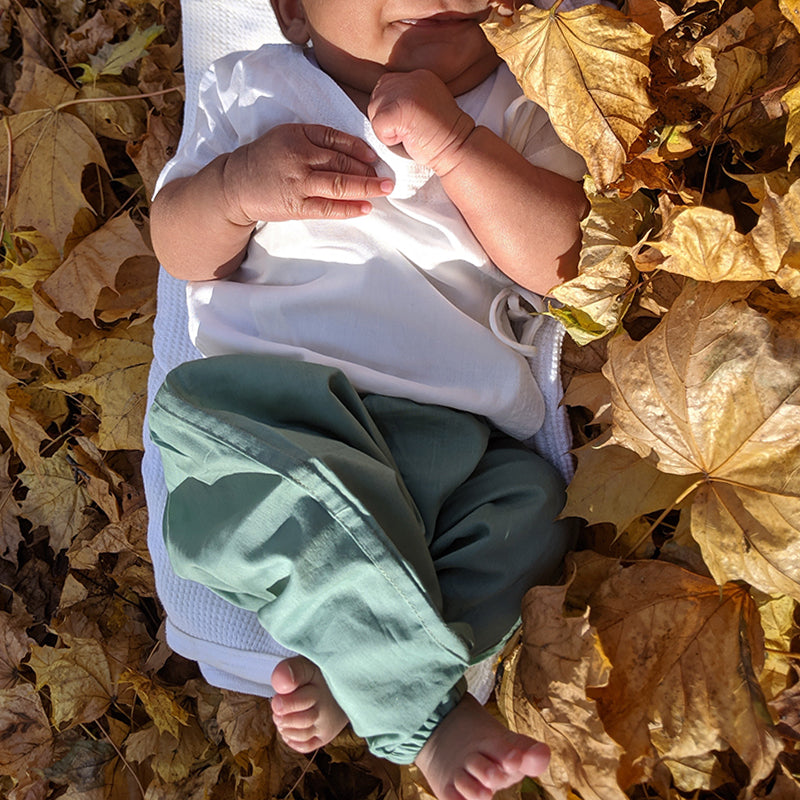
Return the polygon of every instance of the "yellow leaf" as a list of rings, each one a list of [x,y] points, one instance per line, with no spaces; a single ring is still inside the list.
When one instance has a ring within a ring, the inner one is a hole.
[[[488,38],[516,76],[527,96],[544,108],[563,142],[582,155],[597,186],[604,187],[619,179],[631,144],[638,138],[654,109],[647,95],[651,35],[617,11],[598,4],[562,13],[556,9],[542,10],[527,4],[514,17],[511,27],[495,12],[483,26]]]
[[[628,448],[608,444],[607,436],[579,448],[576,452],[578,464],[574,477],[567,490],[567,502],[562,514],[566,516],[580,516],[591,524],[610,521],[622,532],[638,517],[662,509],[671,508],[687,489],[693,487],[696,481],[692,476],[666,474]]]
[[[591,321],[579,328],[568,324],[567,330],[579,344],[609,333],[617,329],[633,298],[632,288],[636,275],[632,255],[640,239],[653,225],[653,203],[642,192],[625,199],[608,198],[594,192],[591,181],[587,181],[587,193],[591,201],[591,211],[581,224],[583,234],[578,276],[554,288],[550,294],[566,308],[550,307],[550,312],[562,320],[569,315],[579,322],[587,318]]]
[[[76,638],[63,633],[61,639],[69,646],[58,648],[34,645],[31,649],[30,666],[35,671],[37,689],[47,686],[50,690],[53,722],[56,727],[66,724],[70,727],[96,720],[108,710],[115,696],[115,686],[107,657],[100,642],[92,639]]]
[[[45,767],[50,763],[52,756],[53,739],[50,725],[45,714],[38,694],[29,683],[22,683],[13,687],[0,690],[0,775],[9,775],[20,780],[33,771]]]
[[[595,693],[607,732],[625,748],[619,780],[624,787],[648,777],[655,764],[689,761],[732,747],[749,768],[751,787],[770,774],[782,746],[774,731],[756,676],[763,662],[763,641],[756,608],[745,589],[729,583],[719,588],[713,581],[664,562],[640,562],[611,575],[589,597],[590,619],[613,666],[608,685]],[[714,788],[713,776],[708,774],[705,788]]]
[[[7,135],[0,136],[0,185],[4,185],[9,178],[6,167],[9,157],[9,137],[11,141],[12,166],[11,189],[12,193],[4,213],[5,226],[13,231],[25,227],[34,228],[49,239],[54,246],[61,250],[74,225],[76,216],[81,209],[91,209],[81,190],[81,175],[86,164],[95,163],[107,168],[103,152],[94,136],[82,121],[67,111],[63,111],[57,106],[30,110],[4,119]]]
[[[744,284],[689,284],[656,329],[638,343],[619,336],[611,344],[604,372],[612,386],[613,443],[629,448],[663,472],[686,477],[698,487],[691,499],[691,531],[714,578],[720,583],[742,578],[766,593],[800,597],[800,469],[800,327],[786,322],[778,324],[742,302],[751,286]]]
[[[741,281],[774,280],[792,296],[800,296],[800,270],[790,262],[792,255],[800,245],[800,181],[795,181],[783,196],[776,195],[765,184],[761,215],[755,227],[747,235],[736,232],[734,216],[711,208],[699,206],[687,208],[677,213],[662,240],[650,244],[668,258],[660,265],[665,270],[700,280],[716,282],[731,280]]]
[[[140,674],[127,670],[121,675],[121,681],[132,685],[145,710],[161,733],[169,733],[177,740],[181,734],[181,727],[188,724],[189,714],[176,700],[175,692],[156,684],[152,679]]]
[[[149,760],[150,766],[157,775],[166,782],[175,783],[185,780],[206,754],[211,746],[194,719],[190,717],[188,725],[182,728],[179,740],[166,732],[160,733],[154,724],[149,724],[129,735],[126,741],[125,753],[128,759],[141,763]]]
[[[83,523],[85,509],[90,499],[79,475],[68,460],[65,447],[50,457],[39,461],[36,471],[29,468],[20,473],[19,479],[28,490],[26,497],[20,504],[22,515],[29,520],[34,527],[41,525],[49,528],[51,546],[56,553],[69,546],[73,537],[80,529]]]
[[[77,393],[87,395],[96,401],[102,408],[99,431],[93,441],[102,450],[130,449],[139,451],[142,447],[142,432],[147,380],[152,353],[149,341],[150,332],[127,329],[119,332],[117,336],[106,336],[93,345],[91,352],[81,353],[82,358],[91,356],[95,363],[80,376],[69,380],[51,383],[52,388],[70,394]]]
[[[40,461],[39,452],[40,445],[49,438],[41,423],[39,416],[31,407],[30,398],[18,379],[5,370],[0,360],[0,427],[8,436],[14,449],[25,464],[31,469],[37,469]]]
[[[152,256],[152,250],[142,239],[141,234],[127,212],[111,220],[77,244],[65,261],[45,281],[42,288],[61,312],[71,312],[84,319],[93,319],[99,295],[104,288],[114,289],[117,273],[127,259],[142,256]]]
[[[793,675],[792,640],[800,631],[794,617],[797,604],[792,598],[783,595],[775,597],[758,593],[754,598],[758,607],[766,644],[765,661],[759,680],[764,691],[767,701],[771,701],[787,688]]]
[[[800,153],[800,84],[797,84],[786,92],[781,98],[788,108],[788,117],[786,127],[785,140],[786,144],[790,146],[790,151],[787,164],[791,166]]]
[[[8,313],[33,310],[31,290],[37,282],[45,280],[56,268],[61,261],[58,251],[47,238],[36,231],[19,231],[11,234],[19,250],[19,242],[31,245],[33,249],[33,254],[28,247],[26,253],[18,252],[19,259],[14,259],[10,253],[6,251],[6,260],[0,273],[0,278],[12,280],[19,288],[15,291],[7,286],[0,289],[0,294],[13,300],[14,304]]]
[[[596,690],[608,682],[610,666],[588,617],[588,610],[581,616],[566,616],[563,609],[567,587],[540,586],[529,590],[523,601],[523,645],[506,665],[499,703],[512,728],[548,744],[552,755],[547,771],[537,779],[552,797],[565,797],[570,787],[586,800],[622,800],[626,797],[616,780],[622,749],[606,734],[598,714],[595,701],[587,697],[587,689]]]
[[[795,27],[800,32],[800,2],[797,0],[779,0],[779,6],[782,13]]]

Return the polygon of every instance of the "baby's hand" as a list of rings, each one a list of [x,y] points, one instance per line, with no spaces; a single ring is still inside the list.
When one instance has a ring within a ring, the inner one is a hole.
[[[386,73],[377,82],[368,107],[368,115],[377,136],[387,146],[402,144],[410,157],[418,163],[429,167],[440,176],[447,174],[458,162],[458,151],[475,127],[473,119],[461,110],[445,85],[436,75],[426,70],[418,70],[410,73]]]
[[[280,221],[300,219],[344,219],[367,214],[372,208],[367,198],[388,195],[393,189],[392,180],[377,178],[373,165],[377,156],[362,140],[341,131],[321,125],[301,124],[286,124],[277,126],[252,143],[242,146],[230,154],[224,168],[224,192],[228,208],[228,217],[231,222],[247,226],[256,221]]]

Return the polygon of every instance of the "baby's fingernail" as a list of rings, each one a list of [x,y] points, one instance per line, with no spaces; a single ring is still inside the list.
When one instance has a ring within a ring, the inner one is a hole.
[[[393,191],[394,187],[393,181],[389,180],[390,179],[386,179],[380,182],[380,187],[381,191],[387,194],[391,193]]]
[[[372,209],[372,205],[368,202],[364,202],[360,204],[360,210],[361,214],[366,214],[370,213]]]

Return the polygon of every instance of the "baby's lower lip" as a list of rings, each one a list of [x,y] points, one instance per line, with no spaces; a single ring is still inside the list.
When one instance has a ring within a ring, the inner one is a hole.
[[[450,25],[455,25],[467,23],[475,23],[476,19],[469,17],[459,17],[436,16],[432,17],[415,19],[406,19],[400,20],[400,23],[417,27],[426,27]]]

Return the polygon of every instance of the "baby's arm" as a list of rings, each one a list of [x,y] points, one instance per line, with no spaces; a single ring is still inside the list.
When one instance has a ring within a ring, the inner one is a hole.
[[[579,222],[588,210],[587,200],[580,185],[551,171],[532,165],[507,143],[487,128],[475,125],[471,117],[461,111],[444,84],[432,72],[418,71],[410,73],[388,73],[380,79],[373,93],[368,112],[377,136],[388,146],[402,144],[413,159],[432,168],[440,177],[443,188],[459,210],[493,262],[514,281],[531,290],[543,294],[576,274],[581,235]]]
[[[273,222],[294,219],[344,219],[367,214],[371,208],[368,198],[386,195],[392,191],[392,181],[376,177],[372,164],[377,157],[361,139],[322,125],[278,125],[256,141],[218,157],[193,176],[174,180],[163,187],[154,200],[151,212],[151,233],[155,252],[165,269],[176,277],[189,280],[205,280],[224,277],[234,271],[242,262],[247,244],[257,221]]]

